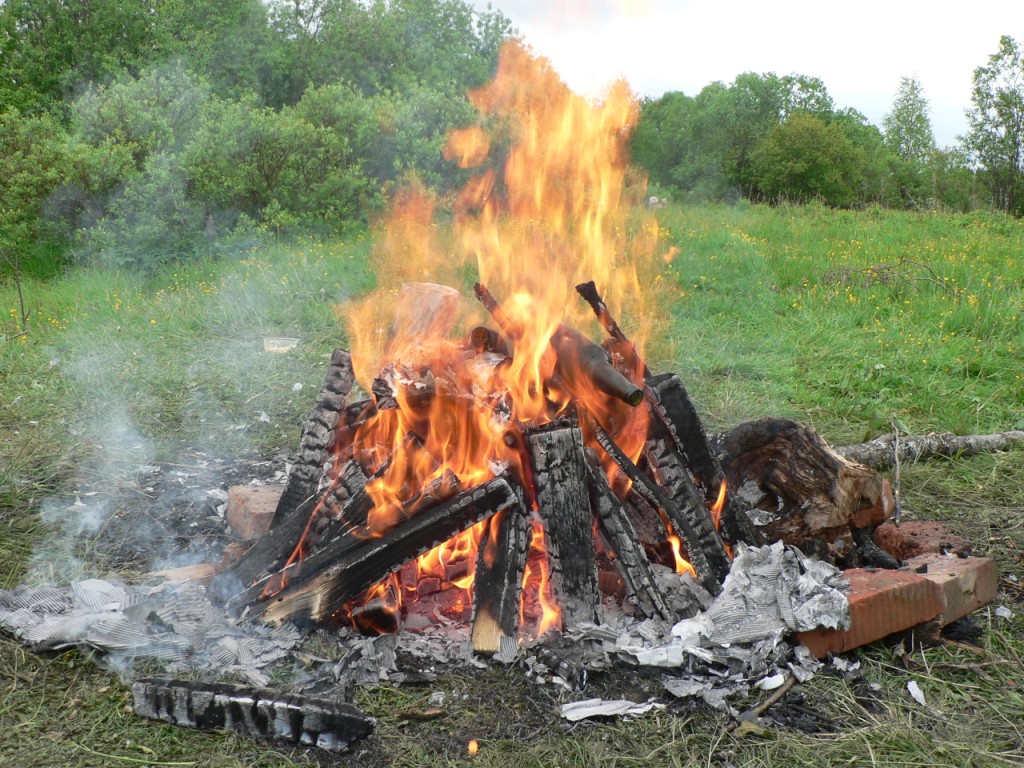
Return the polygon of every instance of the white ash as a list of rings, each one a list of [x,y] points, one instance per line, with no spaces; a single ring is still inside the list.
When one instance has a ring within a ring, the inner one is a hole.
[[[208,601],[203,585],[187,582],[167,582],[154,586],[136,586],[98,579],[88,579],[63,587],[18,587],[12,591],[0,590],[0,625],[35,651],[77,647],[100,651],[106,664],[129,673],[138,661],[158,661],[170,671],[193,670],[219,674],[236,673],[259,685],[265,685],[269,679],[262,669],[285,658],[300,642],[300,632],[288,624],[279,628],[235,623]]]
[[[594,698],[569,703],[562,705],[560,715],[565,719],[574,722],[593,717],[635,716],[643,714],[653,709],[664,709],[664,704],[651,701],[641,704],[626,700],[605,700]]]

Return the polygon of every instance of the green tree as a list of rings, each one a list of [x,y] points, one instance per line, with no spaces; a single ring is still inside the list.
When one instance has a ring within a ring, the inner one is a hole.
[[[805,202],[816,199],[832,206],[844,207],[854,203],[862,186],[858,151],[839,125],[807,112],[794,112],[786,121],[770,129],[752,156],[752,171],[758,185],[771,201],[787,200]]]
[[[1024,214],[1024,56],[1018,43],[1010,36],[1002,36],[998,51],[989,57],[988,65],[976,68],[973,77],[972,100],[973,107],[967,110],[968,132],[964,142],[973,159],[984,171],[989,187],[993,205],[999,209],[1019,216]]]
[[[890,111],[882,118],[882,126],[886,144],[893,153],[903,160],[924,166],[935,147],[935,143],[929,114],[930,107],[921,84],[916,78],[902,77]]]

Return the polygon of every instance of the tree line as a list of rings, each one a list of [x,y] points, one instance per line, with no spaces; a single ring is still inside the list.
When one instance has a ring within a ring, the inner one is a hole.
[[[501,43],[516,33],[507,17],[497,10],[480,11],[460,0],[0,0],[0,270],[50,269],[69,260],[148,268],[201,253],[233,248],[268,233],[341,232],[365,225],[396,184],[413,175],[443,196],[462,186],[466,173],[442,158],[445,136],[452,128],[476,121],[466,93],[493,77]],[[1024,213],[1021,146],[1024,129],[1024,66],[1018,44],[1004,36],[998,53],[976,71],[970,132],[959,147],[939,149],[932,139],[926,100],[917,81],[906,78],[880,130],[853,109],[837,109],[822,82],[814,77],[746,73],[730,84],[712,83],[693,98],[677,92],[643,102],[631,154],[656,187],[675,197],[776,202],[818,200],[830,205],[943,206],[959,210],[985,206]]]
[[[997,52],[973,72],[972,106],[967,110],[968,132],[951,147],[936,147],[931,126],[928,103],[919,80],[903,77],[890,110],[877,128],[853,108],[838,109],[820,79],[808,76],[744,73],[729,84],[714,81],[692,97],[676,91],[644,102],[632,145],[634,161],[646,168],[656,187],[675,197],[724,200],[743,198],[774,203],[817,200],[834,207],[877,205],[906,208],[963,210],[990,208],[1024,216],[1024,54],[1014,38],[1002,36]]]

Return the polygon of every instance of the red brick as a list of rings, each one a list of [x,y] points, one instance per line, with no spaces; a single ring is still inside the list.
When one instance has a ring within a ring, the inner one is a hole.
[[[941,616],[941,623],[945,625],[965,616],[994,600],[998,590],[998,573],[994,559],[989,557],[969,557],[963,558],[953,555],[927,553],[911,558],[906,567],[916,571],[923,567],[927,569],[922,576],[937,584],[943,591],[945,607]]]
[[[252,540],[260,537],[268,531],[276,508],[284,488],[280,486],[233,486],[229,488],[226,518],[234,534],[242,540]]]
[[[879,526],[874,535],[876,543],[901,561],[926,553],[953,552],[969,552],[971,547],[966,540],[952,533],[939,523],[932,521],[903,521],[899,527],[890,522]]]
[[[863,528],[873,525],[880,525],[892,515],[895,509],[895,504],[891,485],[888,479],[883,479],[882,493],[878,501],[874,506],[856,511],[849,522],[852,528]]]
[[[844,572],[844,577],[850,581],[849,599],[851,624],[849,630],[816,630],[796,634],[797,641],[807,646],[815,656],[822,658],[831,653],[842,653],[938,617],[944,611],[943,589],[936,582],[916,573],[905,571],[853,569]]]

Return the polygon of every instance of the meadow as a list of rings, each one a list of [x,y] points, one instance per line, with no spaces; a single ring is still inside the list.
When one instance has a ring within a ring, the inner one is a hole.
[[[1024,450],[984,456],[931,461],[901,468],[905,517],[940,519],[1000,565],[1000,603],[1015,612],[1009,620],[982,610],[974,648],[950,644],[904,653],[880,644],[854,652],[862,671],[853,677],[824,673],[796,690],[802,706],[819,719],[816,733],[778,727],[747,735],[726,734],[721,714],[677,707],[631,721],[567,726],[553,717],[561,693],[527,683],[520,670],[452,671],[427,688],[379,688],[356,691],[356,703],[380,719],[377,734],[358,754],[335,758],[255,744],[230,735],[194,732],[137,720],[124,684],[76,651],[39,656],[0,636],[0,764],[16,766],[253,766],[336,765],[625,766],[1024,765]],[[766,207],[741,203],[734,206],[671,206],[656,212],[662,239],[675,253],[657,276],[667,318],[647,347],[651,368],[679,372],[711,431],[766,415],[787,416],[812,425],[832,444],[855,443],[890,431],[980,433],[1024,428],[1024,222],[1000,215],[831,210],[818,205]],[[118,483],[131,464],[188,462],[195,455],[267,458],[293,450],[332,347],[347,345],[333,309],[372,288],[370,235],[339,241],[304,239],[241,247],[232,255],[145,275],[93,268],[22,283],[27,329],[14,282],[0,283],[0,588],[13,588],[33,570],[33,553],[53,532],[39,510],[45,499],[69,500],[85,475]],[[398,713],[422,708],[433,689],[447,692],[447,716],[429,723],[402,719]],[[273,335],[300,338],[300,345],[283,356],[264,353],[262,339]],[[657,678],[636,677],[634,696],[657,694]],[[618,697],[611,678],[593,682],[593,696]],[[911,676],[920,683],[928,704],[920,705],[906,691]],[[482,746],[472,758],[465,749],[471,738]]]

